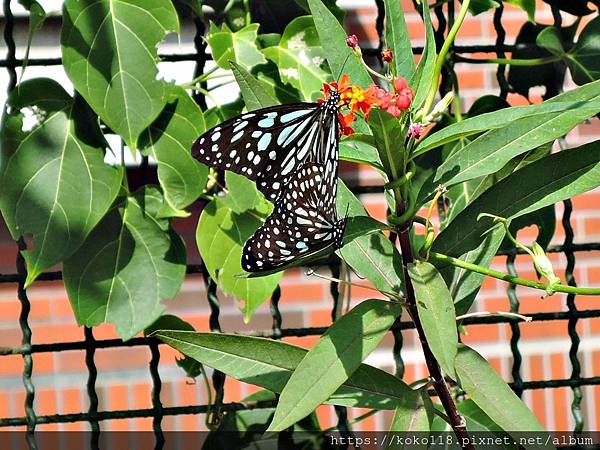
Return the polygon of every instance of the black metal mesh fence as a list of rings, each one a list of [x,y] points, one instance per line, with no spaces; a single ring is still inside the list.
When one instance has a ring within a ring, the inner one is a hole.
[[[212,421],[217,420],[223,412],[262,407],[270,404],[223,403],[224,375],[217,371],[213,372],[212,382],[216,395],[213,405],[206,404],[165,407],[161,404],[161,378],[158,370],[160,362],[159,340],[137,337],[125,342],[118,339],[95,339],[92,328],[84,328],[81,341],[46,344],[32,344],[32,333],[28,322],[30,303],[24,286],[27,270],[24,259],[17,250],[25,248],[23,239],[15,244],[15,273],[0,274],[0,283],[17,283],[21,309],[19,324],[22,334],[22,345],[13,348],[0,347],[0,365],[3,356],[19,354],[23,357],[23,382],[26,393],[24,417],[0,417],[0,429],[16,426],[24,426],[31,432],[40,424],[75,422],[87,422],[91,429],[92,448],[98,448],[101,422],[114,419],[152,417],[157,446],[164,442],[161,422],[165,416],[188,414],[209,414]],[[520,329],[517,322],[505,317],[485,317],[469,318],[464,321],[465,325],[480,324],[509,323],[511,332],[510,345],[512,356],[512,387],[519,396],[526,390],[569,387],[573,393],[571,409],[576,431],[583,430],[584,420],[580,407],[582,399],[581,386],[600,384],[600,376],[582,377],[578,353],[580,338],[576,328],[579,321],[600,316],[600,309],[578,310],[574,294],[567,297],[567,311],[531,313],[532,322],[567,320],[571,345],[569,353],[571,375],[564,379],[524,381],[521,372],[522,356],[519,349]],[[149,347],[151,356],[148,366],[152,381],[152,407],[144,409],[100,410],[96,387],[98,374],[94,359],[97,349],[129,346]],[[38,415],[34,407],[35,386],[32,380],[33,354],[83,349],[88,373],[86,390],[90,405],[87,411],[71,414]],[[574,274],[577,252],[600,251],[600,243],[574,244],[574,234],[571,222],[572,204],[568,199],[564,204],[562,223],[566,236],[563,244],[549,249],[552,253],[561,252],[567,257],[566,278],[570,285],[576,285]],[[0,60],[0,65],[9,74],[8,93],[17,83],[17,69],[24,62],[16,58],[14,31],[15,19],[10,8],[16,1],[4,0],[4,40],[7,50],[5,59]],[[271,299],[272,329],[251,334],[278,339],[283,337],[319,335],[324,332],[326,328],[282,328],[282,315],[279,309],[280,290],[276,289]],[[502,20],[504,10],[502,6],[495,10],[493,23],[497,38],[494,45],[479,45],[455,47],[460,53],[494,52],[501,58],[516,47],[504,44],[506,35]],[[201,74],[207,60],[206,47],[202,37],[205,32],[203,21],[195,19],[196,36],[194,40],[197,52],[192,54],[161,54],[163,62],[196,61],[196,75]],[[221,331],[219,303],[216,284],[212,281],[202,265],[188,265],[188,274],[201,273],[206,286],[207,300],[210,307],[209,328],[215,332]],[[434,10],[438,25],[435,31],[438,47],[443,41],[445,32],[453,23],[454,1],[440,3]],[[413,327],[412,322],[398,321],[392,329],[395,342],[393,350],[397,375],[402,376],[404,367],[401,355],[402,343],[401,331]],[[509,91],[504,65],[496,71],[501,96],[506,97]],[[32,66],[52,66],[61,64],[60,58],[31,58],[28,64]],[[507,291],[512,312],[519,312],[519,302],[514,285],[509,285]],[[516,249],[505,254],[508,273],[516,274],[515,260],[518,253]],[[336,407],[339,430],[348,429],[346,408]],[[338,286],[331,283],[332,318],[338,310]],[[376,23],[378,32],[381,37],[383,24],[383,1],[377,0],[378,15]],[[61,272],[49,272],[41,275],[38,280],[42,283],[63,278]],[[381,187],[365,186],[353,189],[356,194],[381,192]],[[447,89],[450,73],[445,71],[441,91]],[[374,56],[379,55],[379,49],[364,49],[364,54]],[[34,434],[30,432],[28,441],[30,448],[36,448]],[[146,171],[152,170],[145,159],[142,163],[142,178]],[[338,275],[339,268],[335,264],[331,267],[333,278]],[[560,25],[560,15],[555,11],[555,22]],[[202,105],[205,100],[199,96],[198,100]],[[415,48],[418,54],[423,49]]]

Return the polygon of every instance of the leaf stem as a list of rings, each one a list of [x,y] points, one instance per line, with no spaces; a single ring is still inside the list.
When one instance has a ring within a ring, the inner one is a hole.
[[[524,66],[534,66],[557,62],[563,59],[559,56],[552,56],[530,59],[519,59],[497,58],[482,59],[465,57],[456,54],[455,59],[456,62],[462,62],[474,64],[496,64],[501,65]]]
[[[445,263],[504,281],[515,284],[536,289],[547,291],[549,286],[546,284],[518,277],[463,261],[457,258],[431,251],[428,258],[440,263]],[[552,286],[552,291],[570,294],[595,295],[600,295],[600,288],[579,287],[557,284]]]
[[[525,316],[517,313],[510,312],[496,311],[483,311],[477,312],[469,313],[455,317],[457,321],[472,317],[498,316],[503,317],[514,318],[522,320],[526,322],[529,322],[533,319],[529,316]]]
[[[450,30],[438,55],[434,69],[434,80],[429,90],[423,109],[425,116],[431,112],[437,89],[442,68],[445,62],[446,57],[465,18],[470,4],[470,0],[463,0],[455,22]]]

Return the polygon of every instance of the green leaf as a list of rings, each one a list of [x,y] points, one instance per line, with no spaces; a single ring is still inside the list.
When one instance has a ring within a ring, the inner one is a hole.
[[[322,67],[325,60],[325,53],[320,43],[318,34],[311,16],[304,16],[294,19],[286,28],[278,46],[273,46],[263,50],[264,55],[278,66],[282,81],[291,85],[301,92],[305,100],[310,100],[313,93],[319,91],[328,74]]]
[[[536,40],[536,45],[547,50],[551,53],[558,56],[564,56],[565,52],[564,49],[561,35],[560,30],[555,27],[550,26],[545,28],[537,35]]]
[[[456,375],[454,371],[454,360],[456,356],[458,341],[458,337],[453,300],[443,279],[434,266],[426,262],[418,262],[409,265],[408,271],[413,284],[419,317],[432,352],[446,374],[455,379]]]
[[[404,397],[404,401],[396,408],[389,431],[392,432],[406,432],[410,433],[429,432],[433,418],[433,405],[426,389],[421,389],[409,393]],[[415,444],[414,445],[394,446],[392,448],[406,449],[429,448],[426,444],[422,446]]]
[[[45,11],[41,5],[35,0],[18,0],[18,3],[22,5],[29,13],[29,26],[26,51],[23,60],[23,70],[20,77],[22,77],[25,69],[28,65],[29,55],[33,38],[35,34],[42,26],[47,16]]]
[[[532,149],[561,137],[584,120],[600,112],[600,101],[582,103],[562,112],[524,118],[517,121],[507,127],[488,131],[448,158],[437,171],[435,182],[449,186],[498,171],[513,158]]]
[[[83,102],[71,99],[61,86],[53,80],[41,78],[27,81],[18,86],[10,96],[7,103],[12,109],[13,113],[5,113],[0,133],[0,191],[0,209],[14,240],[29,235],[33,235],[33,248],[23,253],[28,269],[26,286],[30,285],[43,271],[68,257],[79,248],[92,230],[104,215],[118,194],[122,177],[122,170],[104,163],[105,143],[94,117]],[[35,115],[40,119],[31,131],[23,131],[24,113]]]
[[[190,151],[190,144],[206,130],[204,119],[202,112],[190,96],[182,88],[173,86],[171,100],[160,115],[140,137],[140,147],[144,153],[152,155],[158,163],[158,178],[164,193],[165,200],[173,210],[172,214],[187,216],[187,212],[181,210],[189,205],[199,197],[206,185],[208,169],[193,158]],[[164,208],[159,215],[165,216],[168,208]]]
[[[573,80],[576,84],[581,85],[600,79],[600,44],[597,37],[600,32],[600,17],[594,17],[585,27],[581,32],[575,45],[567,54],[568,57],[566,61],[571,73]]]
[[[256,66],[252,69],[252,74],[259,80],[272,98],[277,98],[276,103],[296,103],[302,100],[300,92],[288,84],[284,84],[280,76],[278,68],[275,64],[268,60],[267,64]]]
[[[158,330],[172,330],[195,331],[194,327],[187,322],[176,316],[167,314],[160,317],[148,327],[144,331],[144,336],[146,337]],[[185,355],[183,358],[176,358],[176,364],[183,369],[188,377],[193,378],[197,377],[202,373],[203,367],[199,362]]]
[[[243,176],[226,170],[225,175],[225,180],[227,191],[226,195],[219,200],[235,214],[240,214],[253,209],[258,208],[261,203],[264,199],[255,186],[254,182]]]
[[[500,4],[494,0],[473,0],[469,5],[469,12],[475,16],[495,8],[499,7]]]
[[[366,87],[372,84],[372,80],[367,71],[351,49],[345,43],[347,36],[345,31],[336,18],[327,8],[321,0],[307,0],[319,37],[322,46],[327,49],[326,56],[333,76],[337,79],[343,72],[349,75],[352,84]]]
[[[269,297],[277,286],[282,274],[281,272],[271,275],[252,278],[246,278],[241,276],[244,272],[241,266],[242,251],[246,240],[250,238],[263,222],[258,218],[267,216],[270,209],[266,201],[262,203],[257,211],[249,211],[242,214],[234,214],[220,199],[215,199],[206,205],[200,217],[196,233],[196,239],[199,251],[209,273],[224,292],[235,295],[244,304],[242,308],[245,323],[249,321],[258,307]]]
[[[380,109],[375,109],[370,112],[368,124],[372,131],[376,147],[385,172],[389,181],[393,181],[399,178],[401,174],[405,156],[404,153],[402,128],[398,120],[388,113]]]
[[[392,64],[394,68],[396,76],[401,76],[408,80],[412,77],[415,71],[416,67],[412,51],[412,46],[401,3],[393,0],[384,0],[386,17],[385,20],[385,39],[387,47],[391,49],[393,53],[393,59]]]
[[[383,171],[383,167],[373,140],[373,136],[354,134],[340,141],[339,146],[339,156],[340,160],[370,165],[380,171]]]
[[[542,432],[543,428],[533,414],[495,371],[484,358],[474,350],[464,345],[460,345],[456,360],[456,370],[460,386],[465,390],[469,397],[487,416],[508,433],[516,437],[521,432]],[[542,448],[538,445],[530,445],[522,443],[525,448]]]
[[[226,69],[230,68],[229,61],[234,61],[245,69],[249,69],[258,64],[263,64],[267,62],[263,55],[258,49],[256,43],[259,24],[254,23],[246,26],[238,31],[234,32],[224,23],[220,30],[213,22],[210,26],[210,31],[206,38],[211,50],[213,58],[219,67]]]
[[[414,98],[412,104],[414,109],[421,107],[427,95],[432,84],[438,82],[434,78],[434,68],[437,56],[436,51],[435,37],[433,31],[428,3],[424,1],[422,4],[422,8],[425,30],[425,47],[415,72],[411,78],[409,84],[415,92]]]
[[[374,232],[367,235],[361,227],[361,221],[369,218],[362,204],[342,182],[338,179],[338,194],[337,209],[339,215],[344,215],[348,207],[349,218],[346,228],[345,235],[358,236],[337,251],[338,255],[361,276],[369,280],[373,286],[383,292],[398,294],[404,284],[401,257],[394,245],[380,232]]]
[[[138,137],[159,115],[166,103],[166,82],[157,79],[157,45],[169,31],[179,32],[178,16],[170,0],[66,0],[63,9],[63,22],[61,45],[64,69],[77,90],[92,108],[111,129],[122,137],[131,149],[136,149]]]
[[[240,88],[240,90],[248,111],[264,108],[278,104],[277,100],[271,96],[271,95],[259,80],[241,66],[232,61],[230,63],[232,71]]]
[[[165,307],[160,300],[173,298],[178,292],[185,276],[186,255],[184,242],[171,228],[168,220],[155,218],[164,200],[156,187],[147,187],[130,196],[119,199],[81,246],[64,264],[63,272],[65,285],[78,324],[90,327],[105,323],[115,323],[117,332],[125,340],[130,339],[140,331],[152,324],[162,313]]]
[[[402,305],[380,300],[367,300],[362,302],[336,321],[310,350],[299,363],[282,391],[275,414],[268,431],[282,431],[307,415],[332,395],[352,374],[366,357],[376,348],[396,319],[402,312]]]
[[[270,339],[237,335],[233,334],[197,333],[178,331],[158,331],[155,335],[170,346],[208,366],[221,371],[235,379],[247,383],[253,384],[277,393],[282,391],[294,371],[307,353],[306,349]],[[411,389],[398,378],[382,370],[362,363],[348,380],[328,399],[326,403],[348,406],[381,409],[394,409]]]
[[[432,249],[433,251],[457,257],[461,254],[477,247],[480,243],[482,234],[490,227],[490,221],[485,219],[477,220],[478,214],[485,212],[510,219],[517,217],[593,189],[600,185],[600,140],[595,142],[547,156],[513,173],[486,191],[453,220],[451,224],[440,233],[434,242]]]
[[[511,4],[527,13],[528,18],[530,22],[535,22],[535,10],[536,6],[535,4],[535,0],[504,0],[505,3]]]
[[[507,108],[475,116],[448,126],[422,140],[415,151],[413,158],[425,153],[430,150],[451,142],[490,130],[494,130],[505,127],[521,119],[537,116],[547,116],[551,114],[567,111],[573,109],[592,98],[600,95],[600,82],[586,85],[540,104]],[[571,101],[561,96],[573,93],[573,97]]]

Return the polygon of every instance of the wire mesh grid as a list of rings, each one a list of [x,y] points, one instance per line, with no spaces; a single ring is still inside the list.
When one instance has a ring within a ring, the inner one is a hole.
[[[19,324],[22,334],[21,346],[15,347],[0,347],[0,357],[8,355],[23,355],[23,384],[26,392],[24,417],[0,417],[0,429],[15,426],[25,426],[28,432],[28,446],[36,449],[34,431],[37,425],[76,422],[90,423],[92,448],[98,448],[101,422],[114,419],[151,417],[158,449],[164,441],[161,423],[164,417],[185,414],[208,414],[216,421],[223,412],[272,406],[274,402],[240,403],[223,403],[225,375],[218,371],[213,371],[212,382],[216,395],[213,405],[163,406],[160,399],[162,383],[158,368],[160,363],[159,340],[137,337],[124,342],[118,339],[95,339],[92,328],[84,328],[82,340],[47,344],[32,344],[32,334],[29,322],[30,303],[24,284],[28,270],[20,251],[27,247],[23,239],[16,243],[16,272],[11,274],[0,274],[0,283],[17,283],[20,308]],[[520,396],[527,390],[569,387],[573,393],[571,408],[575,432],[582,432],[584,422],[581,407],[581,386],[600,385],[600,376],[582,377],[578,353],[580,338],[576,329],[579,320],[600,317],[600,309],[578,310],[574,294],[567,297],[567,311],[530,313],[533,322],[567,320],[570,343],[569,357],[572,375],[563,379],[524,381],[522,377],[522,355],[519,348],[520,330],[518,322],[505,317],[472,317],[465,320],[464,325],[508,323],[511,331],[510,346],[512,357],[512,389]],[[95,363],[95,351],[106,348],[139,346],[149,348],[151,356],[148,366],[152,382],[152,408],[138,409],[99,410],[97,389],[98,371]],[[35,387],[32,379],[33,361],[32,354],[59,352],[83,349],[88,373],[86,387],[89,404],[87,411],[69,414],[38,415],[34,408]],[[566,236],[563,244],[547,249],[552,253],[563,253],[567,259],[566,276],[569,285],[576,286],[574,275],[577,252],[600,251],[600,243],[575,244],[571,221],[572,207],[571,200],[564,201],[562,221]],[[24,61],[17,59],[14,32],[15,21],[11,7],[15,0],[3,0],[5,26],[3,33],[8,52],[0,64],[9,74],[8,93],[15,87],[17,80],[17,69]],[[282,315],[279,308],[281,292],[278,287],[272,296],[270,306],[273,329],[245,334],[277,339],[293,336],[297,337],[319,335],[325,331],[325,327],[295,328],[282,328]],[[493,22],[496,38],[495,45],[455,46],[460,53],[495,52],[500,59],[516,47],[505,44],[506,33],[502,21],[504,10],[502,4],[495,10]],[[196,63],[195,76],[201,74],[208,58],[206,45],[202,38],[205,33],[204,23],[199,19],[194,19],[196,34],[194,40],[196,52],[191,54],[161,54],[162,62],[192,61]],[[187,274],[201,274],[205,285],[210,312],[209,324],[211,332],[220,332],[220,311],[216,285],[203,266],[189,264]],[[433,9],[438,23],[435,34],[438,47],[443,43],[445,31],[453,24],[454,1],[440,3]],[[393,355],[398,376],[403,376],[404,368],[401,352],[403,344],[401,331],[413,328],[413,322],[398,320],[391,329],[394,340]],[[376,26],[380,41],[379,48],[365,49],[363,54],[376,57],[383,46],[383,0],[376,0],[377,10]],[[496,74],[501,96],[506,98],[509,89],[504,66],[500,65]],[[50,66],[62,64],[60,58],[33,58],[27,63],[32,66]],[[505,253],[507,272],[516,275],[515,260],[520,251],[514,249]],[[336,407],[339,431],[350,429],[345,407]],[[514,285],[508,285],[507,292],[512,312],[519,312],[519,302]],[[332,282],[330,287],[332,302],[331,315],[334,320],[338,310],[338,285]],[[41,282],[63,279],[61,272],[46,272],[37,279]],[[382,192],[378,186],[364,186],[353,189],[356,194]],[[453,66],[452,61],[443,75],[441,91],[446,91]],[[339,276],[339,267],[334,263],[331,268],[333,278]],[[556,25],[560,25],[560,15],[556,9],[553,13]],[[142,163],[142,175],[149,169],[146,158]],[[199,95],[196,99],[205,108],[204,98]],[[414,48],[415,53],[420,53],[423,48]]]

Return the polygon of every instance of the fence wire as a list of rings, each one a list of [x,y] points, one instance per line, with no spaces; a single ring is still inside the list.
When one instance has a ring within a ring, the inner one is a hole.
[[[218,371],[213,371],[212,382],[216,395],[212,405],[163,406],[160,399],[162,381],[159,372],[161,342],[152,338],[134,338],[124,342],[119,339],[95,339],[92,328],[84,328],[82,340],[47,344],[32,344],[30,327],[28,322],[30,305],[24,285],[28,270],[20,251],[26,248],[22,239],[16,243],[16,255],[15,274],[0,274],[0,283],[18,283],[17,294],[21,307],[19,323],[22,334],[21,346],[15,347],[0,347],[0,357],[17,354],[23,357],[23,384],[26,391],[24,417],[0,417],[0,428],[26,426],[29,449],[37,449],[34,432],[37,425],[76,422],[88,422],[91,429],[91,448],[99,448],[100,423],[106,420],[151,417],[157,448],[161,448],[164,441],[162,423],[163,417],[187,414],[208,414],[210,423],[217,424],[225,412],[274,406],[272,401],[247,403],[223,402],[225,375]],[[472,317],[464,320],[464,325],[508,323],[511,331],[510,345],[513,361],[511,372],[513,380],[510,384],[519,397],[528,390],[568,387],[574,392],[571,408],[575,432],[582,432],[584,420],[581,410],[582,386],[600,385],[600,376],[582,377],[580,363],[577,356],[580,340],[576,327],[579,320],[600,317],[600,309],[577,310],[574,294],[567,296],[567,311],[528,314],[534,322],[543,321],[568,320],[567,330],[571,343],[569,354],[572,375],[564,379],[524,381],[521,375],[522,355],[519,348],[520,336],[519,323],[507,317]],[[151,356],[148,367],[152,382],[151,408],[100,411],[97,390],[98,373],[95,363],[95,353],[97,349],[136,346],[149,348]],[[33,354],[84,350],[88,375],[86,389],[89,402],[89,410],[70,414],[37,415],[34,406],[35,388],[32,378]],[[568,199],[564,204],[562,223],[566,235],[563,245],[550,247],[548,251],[552,253],[563,253],[567,259],[566,276],[568,284],[574,286],[575,253],[600,250],[600,243],[574,244],[574,232],[571,224],[572,204]],[[6,58],[0,61],[0,66],[8,72],[8,93],[15,87],[17,80],[17,69],[24,61],[17,58],[14,36],[15,19],[11,9],[12,0],[3,0],[4,18],[3,36],[7,49]],[[286,337],[318,336],[325,331],[325,327],[282,328],[282,315],[279,308],[281,292],[278,287],[271,297],[272,329],[242,334],[280,339]],[[502,22],[504,9],[501,3],[492,16],[496,39],[494,45],[454,46],[453,51],[461,53],[494,52],[502,59],[517,47],[505,43],[506,34]],[[196,63],[195,77],[201,74],[209,57],[203,37],[206,30],[202,20],[194,19],[196,53],[161,55],[161,60],[167,62],[192,61]],[[189,264],[187,274],[200,273],[203,277],[210,309],[209,325],[211,332],[220,332],[220,310],[216,284],[203,266]],[[438,21],[435,35],[438,48],[443,42],[446,31],[454,22],[454,1],[448,1],[444,9],[444,1],[433,9]],[[391,329],[394,338],[393,355],[398,377],[404,374],[404,364],[401,353],[403,343],[401,331],[413,328],[412,322],[398,320]],[[384,13],[382,0],[376,0],[377,12],[376,26],[380,41],[378,48],[364,49],[364,55],[378,56],[382,47]],[[509,90],[505,66],[499,65],[496,74],[501,97],[506,98]],[[342,299],[337,284],[332,283],[330,289],[332,301],[332,319],[336,319]],[[341,433],[351,433],[346,407],[335,407]],[[27,64],[31,66],[55,66],[61,64],[61,58],[31,58]],[[442,93],[451,89],[455,78],[452,62],[443,75]],[[505,253],[507,269],[510,274],[516,275],[515,260],[520,251],[513,249]],[[511,312],[519,312],[519,302],[514,285],[509,285],[507,291]],[[62,272],[46,272],[37,279],[41,282],[62,279]],[[355,194],[382,192],[379,186],[365,186],[352,189]],[[331,264],[332,277],[338,278],[340,274],[339,261]],[[553,13],[556,27],[560,25],[560,13],[554,8]],[[204,96],[198,95],[195,100],[205,109]],[[149,170],[146,160],[142,162],[143,173]],[[423,49],[418,47],[413,50],[419,54]]]

